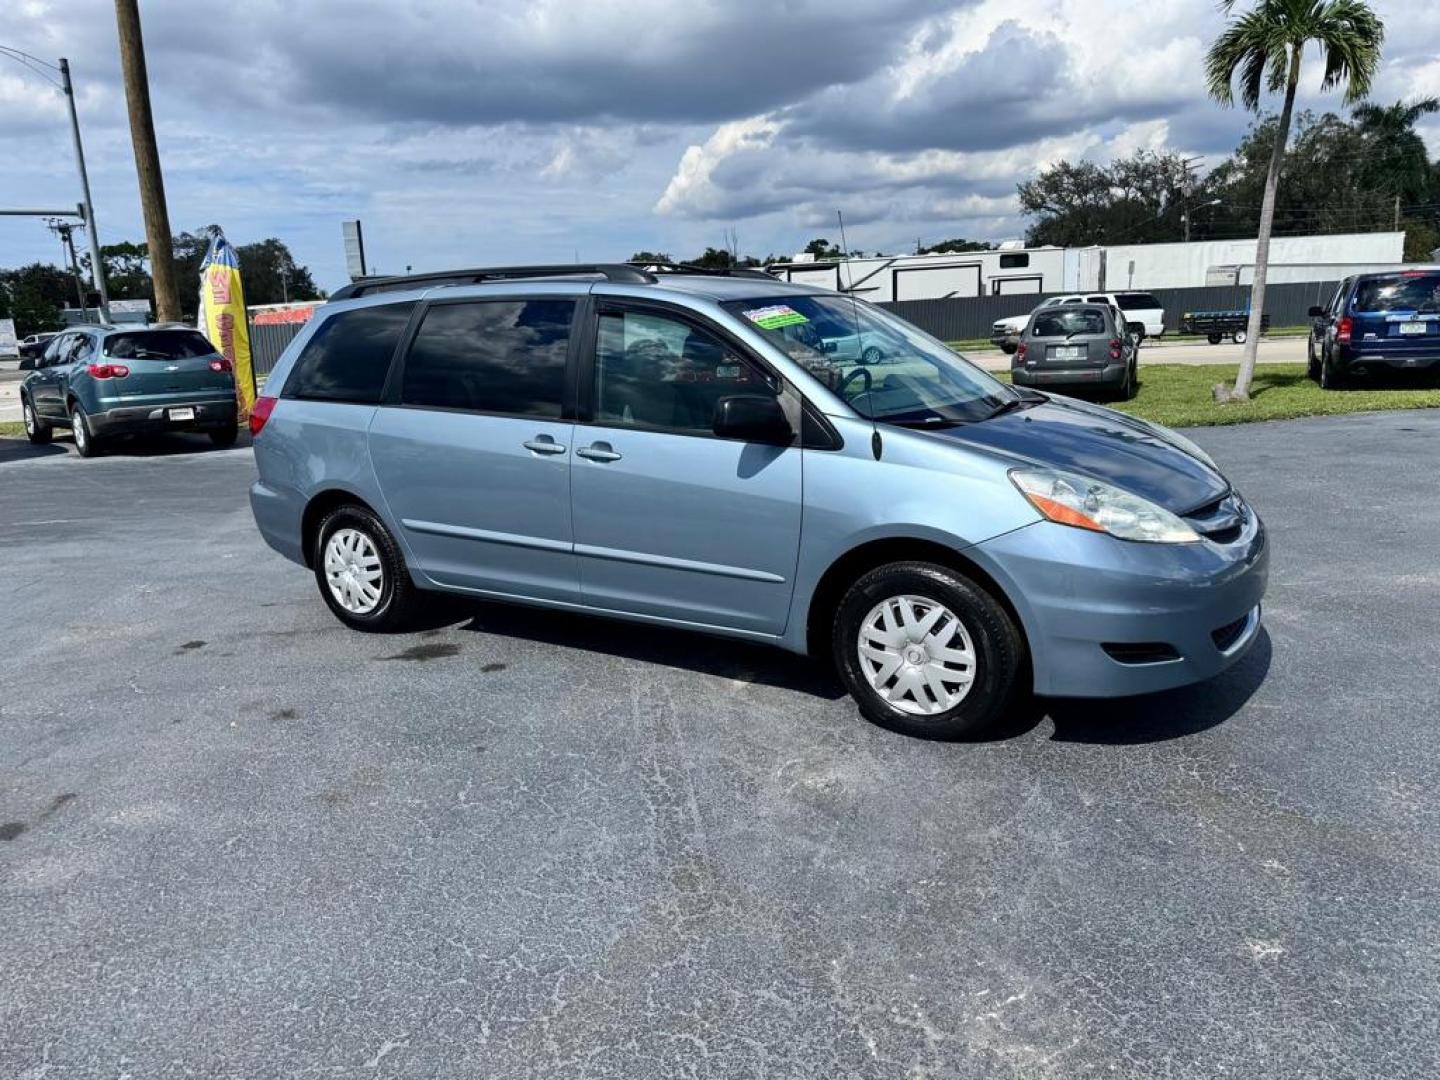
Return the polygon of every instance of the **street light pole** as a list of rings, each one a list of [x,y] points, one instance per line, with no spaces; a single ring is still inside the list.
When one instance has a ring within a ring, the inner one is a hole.
[[[59,62],[59,69],[70,118],[83,199],[80,208],[83,212],[92,261],[92,278],[99,296],[101,319],[106,323],[110,322],[109,300],[94,213],[68,62],[64,57]]]

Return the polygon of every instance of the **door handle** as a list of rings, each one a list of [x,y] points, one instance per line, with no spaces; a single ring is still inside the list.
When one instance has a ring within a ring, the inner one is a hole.
[[[537,454],[548,455],[562,454],[567,450],[566,446],[559,444],[549,435],[540,435],[533,439],[525,441],[522,445],[527,449]]]
[[[618,460],[622,458],[621,454],[613,450],[608,442],[596,442],[591,445],[580,449],[576,451],[576,455],[599,462],[609,462]]]

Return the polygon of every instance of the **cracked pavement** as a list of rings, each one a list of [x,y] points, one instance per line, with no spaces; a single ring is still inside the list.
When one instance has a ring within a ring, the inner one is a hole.
[[[1440,831],[1437,826],[1440,623],[1440,412],[1365,415],[1192,431],[1267,519],[1275,551],[1264,637],[1236,669],[1197,689],[1115,703],[1039,702],[986,742],[933,745],[870,727],[819,668],[759,647],[563,615],[441,604],[426,629],[388,638],[349,633],[327,613],[308,574],[263,548],[248,515],[249,453],[177,436],[83,462],[64,441],[43,452],[0,439],[0,549],[5,553],[0,685],[0,1077],[700,1077],[1433,1077],[1440,1062]]]

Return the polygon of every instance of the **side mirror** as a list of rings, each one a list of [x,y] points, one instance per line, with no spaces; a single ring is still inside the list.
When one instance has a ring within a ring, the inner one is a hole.
[[[827,353],[834,353],[838,351],[838,342],[831,340],[833,341],[823,341],[822,344],[823,351]]]
[[[712,426],[715,436],[749,442],[788,446],[793,437],[793,431],[777,398],[769,395],[734,395],[721,398],[717,401]]]
[[[37,366],[37,360],[33,357],[28,356],[21,359],[18,366],[18,370],[35,370]]]
[[[1311,306],[1308,310],[1308,316],[1312,318],[1322,318],[1326,316],[1327,311],[1324,307],[1318,306]]]

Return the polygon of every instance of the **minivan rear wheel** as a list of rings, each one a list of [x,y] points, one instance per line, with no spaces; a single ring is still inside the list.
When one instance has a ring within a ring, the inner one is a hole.
[[[924,562],[890,563],[867,572],[850,587],[837,607],[832,638],[837,668],[861,711],[872,722],[903,733],[925,738],[955,739],[980,733],[1000,720],[1014,696],[1024,653],[1023,639],[1008,612],[983,588],[950,567]]]
[[[317,531],[312,560],[321,595],[337,618],[351,628],[368,632],[392,632],[405,628],[418,606],[417,591],[412,583],[397,543],[382,522],[369,509],[351,504],[332,510],[323,518]]]

